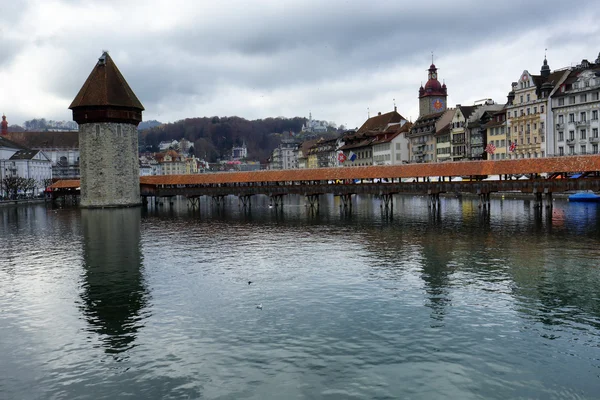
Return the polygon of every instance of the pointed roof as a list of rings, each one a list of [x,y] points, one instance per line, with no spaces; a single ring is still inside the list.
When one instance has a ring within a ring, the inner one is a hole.
[[[144,110],[143,106],[134,93],[107,52],[104,52],[72,103],[69,108],[106,106],[117,107],[132,108],[140,110]]]
[[[389,124],[394,123],[398,123],[405,119],[397,111],[394,111],[383,114],[380,114],[376,116],[370,118],[358,129],[357,133],[362,133],[367,131],[376,130],[381,131],[385,129]]]

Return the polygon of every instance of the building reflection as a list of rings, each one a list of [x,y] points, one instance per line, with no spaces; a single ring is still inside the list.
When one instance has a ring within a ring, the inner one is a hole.
[[[142,255],[140,241],[140,229],[141,213],[139,208],[129,208],[125,209],[85,209],[81,211],[83,233],[84,271],[82,298],[82,311],[90,327],[90,331],[97,333],[104,344],[108,353],[121,353],[133,347],[136,336],[143,323],[145,310],[148,302],[148,292],[144,282],[142,271]]]

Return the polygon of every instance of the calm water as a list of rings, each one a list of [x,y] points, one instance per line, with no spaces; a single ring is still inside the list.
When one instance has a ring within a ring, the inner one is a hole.
[[[328,197],[317,214],[307,211],[301,198],[288,198],[282,214],[268,207],[265,198],[255,198],[251,213],[240,211],[234,198],[223,212],[202,203],[199,212],[189,212],[183,200],[172,208],[111,210],[50,209],[43,206],[0,208],[0,399],[105,399],[128,398],[159,399],[438,399],[521,398],[558,399],[600,399],[600,207],[557,200],[552,214],[539,216],[528,201],[492,199],[491,214],[478,210],[476,200],[443,199],[440,212],[430,212],[423,197],[396,197],[393,217],[382,215],[377,198],[357,197],[351,216],[341,212],[335,199]]]

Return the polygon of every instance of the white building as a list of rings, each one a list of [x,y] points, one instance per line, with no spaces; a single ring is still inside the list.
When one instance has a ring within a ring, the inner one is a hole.
[[[598,146],[600,141],[599,135],[600,89],[600,54],[593,64],[584,59],[581,64],[571,70],[567,78],[554,92],[551,101],[551,119],[547,125],[553,127],[553,134],[548,136],[548,155],[572,155],[599,154]]]
[[[399,123],[393,123],[388,125],[383,132],[377,134],[376,139],[372,142],[373,154],[373,165],[398,165],[409,162],[409,141],[406,136],[412,124],[404,120]]]
[[[32,194],[37,195],[45,190],[44,181],[52,178],[52,164],[50,160],[42,151],[25,149],[15,152],[7,161],[3,161],[6,175],[7,176],[19,177],[27,179],[33,179],[37,184],[37,192]]]
[[[274,149],[271,158],[271,169],[276,169],[280,170],[285,169],[294,169],[298,168],[298,144],[293,141],[284,139],[278,147]]]
[[[302,132],[322,133],[327,132],[328,123],[325,121],[312,120],[312,113],[309,113],[309,117],[307,123],[302,125]]]

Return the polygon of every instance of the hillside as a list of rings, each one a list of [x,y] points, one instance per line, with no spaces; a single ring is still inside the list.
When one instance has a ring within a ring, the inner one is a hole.
[[[199,157],[204,158],[211,162],[229,157],[232,146],[241,146],[244,142],[248,149],[248,158],[256,160],[265,160],[270,156],[272,151],[280,142],[282,132],[299,132],[307,118],[269,118],[249,121],[243,118],[235,117],[213,117],[191,118],[150,128],[140,132],[140,143],[150,150],[157,151],[159,142],[164,141],[179,140],[184,138],[194,143],[195,154]]]

